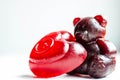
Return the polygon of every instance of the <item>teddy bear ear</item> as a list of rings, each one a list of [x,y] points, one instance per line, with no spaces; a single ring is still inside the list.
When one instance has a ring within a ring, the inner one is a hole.
[[[74,18],[73,22],[74,28],[76,24],[81,20],[80,17],[75,17],[77,18]]]
[[[97,20],[99,24],[103,27],[106,27],[107,23],[107,20],[102,17],[102,15],[97,15],[93,18]]]

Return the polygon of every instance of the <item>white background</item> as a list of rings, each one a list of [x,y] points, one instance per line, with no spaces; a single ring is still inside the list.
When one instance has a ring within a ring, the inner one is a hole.
[[[0,72],[0,76],[2,73],[3,79],[4,80],[5,76],[6,75],[13,74],[21,76],[21,77],[27,79],[27,74],[29,79],[30,78],[28,74],[30,73],[28,67],[27,61],[31,50],[35,43],[42,37],[48,33],[52,32],[53,31],[66,30],[72,33],[73,35],[74,28],[72,22],[75,17],[79,17],[94,16],[98,14],[104,15],[102,16],[107,19],[108,22],[107,27],[107,33],[105,37],[113,42],[119,51],[120,51],[120,37],[119,33],[120,27],[119,25],[120,21],[120,11],[119,7],[120,3],[120,0],[0,0],[0,65],[1,71]],[[72,80],[71,77],[67,78]],[[18,61],[19,62],[21,63],[19,65]],[[21,75],[21,74],[25,74],[26,75]],[[19,55],[24,55],[24,58],[23,56]],[[26,73],[22,73],[25,72],[26,70]],[[11,70],[14,69],[16,70]],[[14,71],[17,70],[19,71]]]
[[[28,51],[29,52],[36,42],[42,37],[48,33],[53,32],[51,31],[65,30],[70,31],[72,34],[74,29],[72,22],[74,18],[74,17],[78,17],[95,16],[96,14],[100,14],[104,16],[107,20],[108,21],[106,39],[107,39],[111,40],[116,46],[119,50],[120,48],[120,37],[119,32],[120,28],[119,24],[120,20],[120,8],[119,10],[120,1],[118,0],[0,0],[0,54],[14,53],[21,54],[24,52]]]

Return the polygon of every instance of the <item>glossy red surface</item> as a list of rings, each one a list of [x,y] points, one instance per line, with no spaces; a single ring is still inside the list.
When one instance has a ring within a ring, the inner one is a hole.
[[[78,42],[84,46],[84,47],[87,51],[87,57],[85,61],[78,67],[72,71],[67,74],[71,74],[69,75],[77,74],[83,74],[90,75],[92,77],[96,78],[100,78],[105,77],[113,72],[115,68],[116,62],[116,58],[117,50],[114,44],[108,40],[105,40],[106,28],[107,21],[100,15],[96,15],[95,17],[87,17],[83,18],[75,25],[74,34],[77,42]],[[75,17],[74,21],[76,19]]]
[[[74,27],[80,20],[80,19],[81,18],[77,17],[75,18],[74,18],[73,23]]]
[[[96,15],[94,18],[98,21],[101,26],[106,27],[107,23],[107,20],[102,17],[101,15]]]
[[[77,42],[82,43],[88,43],[92,41],[96,41],[96,39],[100,38],[104,38],[104,37],[106,33],[106,28],[101,26],[97,20],[92,17],[84,17],[86,18],[82,18],[77,24],[76,26],[75,24],[74,34]]]
[[[38,77],[46,78],[51,77],[59,76],[60,75],[68,72],[74,69],[79,66],[79,65],[83,63],[87,56],[87,53],[84,47],[80,44],[76,42],[75,41],[74,37],[69,32],[63,31],[59,31],[61,32],[54,32],[49,34],[44,37],[39,41],[37,43],[33,48],[30,55],[29,64],[31,71]]]
[[[103,39],[99,39],[98,38],[97,43],[100,49],[101,53],[102,54],[110,58],[115,58],[117,54],[117,50],[115,46],[111,41]]]

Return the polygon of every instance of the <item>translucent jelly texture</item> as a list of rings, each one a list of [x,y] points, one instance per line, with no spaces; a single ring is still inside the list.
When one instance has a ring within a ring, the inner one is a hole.
[[[72,71],[67,74],[71,74],[69,75],[77,74],[83,74],[90,75],[92,77],[97,78],[101,78],[106,76],[110,74],[114,71],[116,63],[116,58],[117,50],[115,46],[111,41],[107,40],[104,38],[106,33],[106,27],[107,23],[106,19],[104,19],[101,15],[97,15],[94,17],[87,17],[83,18],[80,20],[76,22],[75,23],[76,19],[76,18],[72,21],[75,22],[73,25],[76,24],[75,26],[74,33],[77,43],[78,42],[84,46],[84,47],[87,51],[87,57],[85,61],[78,67]]]
[[[87,57],[87,53],[84,47],[80,44],[76,42],[75,43],[75,38],[70,33],[66,31],[59,31],[57,32],[53,32],[47,35],[38,41],[34,47],[33,48],[30,55],[29,64],[30,68],[33,73],[34,74],[38,77],[46,78],[58,76],[62,74],[66,73],[74,69],[79,66],[79,65],[83,63],[83,62],[86,58]]]
[[[75,37],[77,42],[81,43],[85,44],[83,43],[88,43],[92,41],[94,41],[98,38],[103,38],[105,36],[106,32],[106,28],[102,27],[97,20],[92,17],[86,17],[82,19],[81,18],[81,22],[80,20],[75,27],[74,32]]]
[[[97,15],[93,17],[87,17],[81,18],[77,17],[73,20],[73,24],[75,28],[74,31],[74,37],[70,32],[66,31],[60,31],[52,32],[46,35],[37,42],[33,48],[30,54],[29,63],[30,68],[34,75],[38,76],[36,77],[46,78],[58,76],[65,73],[72,75],[77,74],[82,74],[89,75],[94,78],[101,78],[105,77],[110,74],[115,70],[116,62],[116,58],[117,50],[114,44],[110,41],[105,39],[106,31],[107,20],[105,19],[100,15]]]

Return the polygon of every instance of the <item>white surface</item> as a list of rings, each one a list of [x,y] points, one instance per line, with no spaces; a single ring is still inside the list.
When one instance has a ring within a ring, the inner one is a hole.
[[[8,55],[0,56],[0,80],[96,80],[92,78],[83,77],[71,76],[65,74],[60,76],[46,79],[40,78],[35,78],[31,71],[30,70],[28,64],[29,55],[24,55],[26,54],[22,55],[24,54],[19,55],[15,54],[17,55]],[[117,65],[115,71],[111,74],[105,78],[97,79],[100,80],[117,80],[119,79],[120,69],[120,56],[117,56]]]

